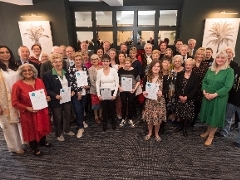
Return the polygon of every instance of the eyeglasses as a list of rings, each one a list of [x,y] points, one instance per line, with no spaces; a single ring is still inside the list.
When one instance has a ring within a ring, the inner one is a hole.
[[[90,59],[93,60],[98,60],[98,58],[94,59]]]

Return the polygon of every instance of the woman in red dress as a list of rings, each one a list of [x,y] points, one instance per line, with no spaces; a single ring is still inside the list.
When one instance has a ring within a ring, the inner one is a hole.
[[[39,156],[44,155],[38,148],[38,142],[42,146],[51,147],[50,143],[46,141],[46,135],[50,134],[51,130],[50,120],[48,112],[48,107],[40,110],[34,110],[28,93],[37,90],[43,89],[46,95],[45,87],[41,79],[37,78],[37,71],[33,65],[29,64],[23,64],[18,68],[19,74],[23,79],[18,81],[13,85],[12,92],[12,105],[20,111],[20,119],[22,127],[23,140],[30,143],[28,144],[33,151],[34,155]],[[47,100],[50,99],[46,96]]]

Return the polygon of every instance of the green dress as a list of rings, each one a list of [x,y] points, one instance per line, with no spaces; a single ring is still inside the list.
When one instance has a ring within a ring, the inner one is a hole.
[[[217,97],[211,100],[208,100],[204,97],[203,96],[200,114],[200,118],[202,122],[206,122],[211,127],[222,127],[224,126],[226,111],[226,107],[228,99],[228,93],[232,87],[234,78],[234,72],[232,68],[228,68],[224,70],[220,70],[216,75],[214,70],[213,72],[210,68],[204,77],[202,84],[202,90],[204,90],[208,93],[215,93],[215,91],[218,95]]]

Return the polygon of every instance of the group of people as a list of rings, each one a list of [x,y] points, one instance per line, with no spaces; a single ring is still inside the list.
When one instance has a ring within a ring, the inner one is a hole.
[[[136,47],[129,48],[124,44],[120,44],[120,51],[110,47],[110,42],[104,42],[102,47],[98,48],[95,54],[89,50],[86,42],[81,43],[80,50],[75,52],[74,48],[70,46],[54,46],[50,56],[42,52],[41,44],[34,44],[31,49],[34,56],[30,56],[30,51],[25,45],[18,48],[19,60],[15,60],[12,51],[6,46],[0,45],[0,123],[9,151],[19,154],[25,153],[21,143],[27,143],[32,150],[34,155],[39,156],[43,155],[38,146],[52,147],[51,143],[46,140],[46,136],[51,132],[51,124],[50,117],[52,116],[57,141],[65,141],[64,135],[72,136],[76,134],[71,131],[70,125],[71,119],[75,119],[77,128],[76,138],[81,138],[87,125],[85,116],[93,109],[95,122],[102,125],[104,131],[108,130],[108,121],[112,126],[112,130],[116,129],[116,116],[120,120],[119,127],[123,127],[127,122],[132,128],[136,127],[134,122],[140,110],[141,117],[148,125],[148,133],[143,139],[148,140],[154,135],[156,142],[162,141],[158,130],[163,129],[167,120],[176,122],[177,126],[174,132],[182,131],[184,137],[188,136],[188,127],[195,125],[198,119],[207,124],[206,132],[199,136],[206,138],[205,145],[210,146],[216,134],[224,136],[229,132],[235,110],[240,116],[239,89],[240,80],[239,75],[240,68],[233,60],[234,52],[231,48],[218,52],[215,59],[212,58],[212,48],[201,48],[195,49],[196,42],[193,38],[188,41],[188,46],[179,38],[175,43],[175,49],[168,48],[167,42],[160,42],[159,49],[153,50],[150,43],[145,44],[143,53],[139,53]],[[34,110],[29,93],[39,90],[43,92],[49,107]],[[68,102],[62,102],[63,96],[60,94],[66,90],[71,98]],[[240,147],[240,132],[235,146]],[[80,82],[79,75],[83,77]]]

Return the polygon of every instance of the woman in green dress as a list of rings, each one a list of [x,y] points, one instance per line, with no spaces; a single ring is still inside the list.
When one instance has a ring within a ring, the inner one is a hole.
[[[212,66],[208,70],[204,78],[202,83],[203,97],[200,115],[201,122],[206,122],[207,126],[207,131],[199,136],[203,138],[207,138],[204,144],[207,146],[211,145],[215,133],[218,127],[223,127],[225,120],[226,108],[228,97],[228,93],[232,87],[234,78],[234,74],[233,69],[229,67],[229,65],[226,52],[220,51],[216,56],[215,61],[214,59]]]

